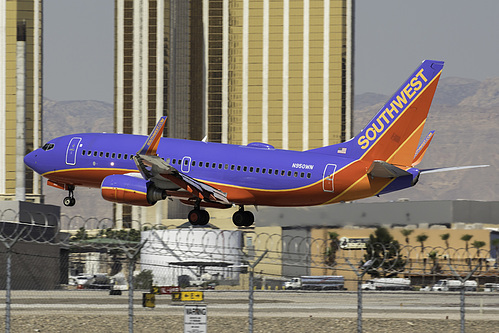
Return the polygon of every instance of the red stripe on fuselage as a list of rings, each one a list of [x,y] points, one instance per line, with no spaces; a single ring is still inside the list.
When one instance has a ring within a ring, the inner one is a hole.
[[[43,174],[44,177],[54,182],[59,183],[81,186],[96,188],[100,188],[102,182],[104,178],[110,175],[121,174],[125,174],[133,172],[137,172],[136,170],[103,168],[96,169],[90,168],[83,169],[71,169],[61,170],[50,172]]]

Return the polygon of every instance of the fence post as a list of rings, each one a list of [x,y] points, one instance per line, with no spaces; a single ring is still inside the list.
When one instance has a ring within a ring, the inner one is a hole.
[[[362,303],[362,281],[363,277],[367,272],[374,264],[374,260],[370,259],[368,260],[360,267],[362,271],[360,273],[358,268],[353,265],[347,257],[345,259],[349,266],[350,266],[357,276],[357,283],[358,287],[357,296],[357,332],[362,333],[362,314],[363,310]]]
[[[254,269],[260,262],[268,252],[268,249],[264,251],[264,253],[252,264],[248,264],[249,268],[249,310],[248,319],[249,333],[253,333],[253,315],[254,295],[254,280],[253,282],[254,274]]]
[[[18,241],[21,236],[25,231],[26,227],[24,227],[16,237],[9,242],[2,236],[0,236],[0,240],[5,246],[7,251],[6,266],[6,304],[5,327],[5,332],[10,333],[10,328],[11,314],[10,316],[11,308],[11,280],[12,266],[11,262],[12,254],[12,248]]]
[[[135,269],[135,265],[137,256],[139,255],[141,250],[147,241],[146,240],[138,246],[134,248],[128,248],[124,246],[121,246],[122,250],[124,251],[129,261],[128,290],[129,291],[128,298],[128,321],[129,333],[133,333],[133,320],[134,316],[133,311],[133,295],[134,289],[133,282],[133,273]]]
[[[471,277],[481,265],[481,262],[469,273],[463,278],[459,275],[452,265],[451,264],[449,259],[448,261],[448,265],[453,273],[455,277],[456,277],[461,281],[460,300],[460,332],[463,333],[465,332],[465,282],[469,280]],[[470,268],[471,270],[471,265]]]

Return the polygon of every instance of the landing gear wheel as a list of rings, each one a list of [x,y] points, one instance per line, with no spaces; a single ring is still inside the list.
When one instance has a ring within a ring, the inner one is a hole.
[[[210,218],[209,213],[205,210],[198,209],[194,209],[189,212],[188,217],[189,222],[193,225],[205,225],[209,222]]]
[[[254,216],[251,212],[247,211],[243,211],[242,209],[234,213],[232,219],[234,224],[239,227],[244,226],[248,227],[252,225],[254,222]]]
[[[204,210],[200,210],[201,216],[202,217],[200,223],[199,221],[199,225],[204,225],[208,224],[209,220],[210,220],[210,216],[208,212],[209,211]]]
[[[68,188],[69,195],[63,199],[63,204],[68,207],[74,206],[76,202],[75,198],[74,197],[74,192],[75,186],[73,185],[67,185],[67,190]]]
[[[75,205],[76,201],[74,197],[68,197],[70,196],[63,198],[63,204],[68,207],[71,207]]]

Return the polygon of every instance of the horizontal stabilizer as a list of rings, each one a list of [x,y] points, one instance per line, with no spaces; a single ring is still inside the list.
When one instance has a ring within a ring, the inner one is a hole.
[[[412,174],[394,165],[388,163],[384,161],[375,160],[371,165],[367,173],[373,177],[386,178],[394,178],[411,175]]]
[[[477,165],[473,166],[469,166],[453,167],[438,168],[426,169],[421,170],[421,174],[425,174],[441,172],[453,171],[466,169],[479,168],[488,167],[491,165]]]

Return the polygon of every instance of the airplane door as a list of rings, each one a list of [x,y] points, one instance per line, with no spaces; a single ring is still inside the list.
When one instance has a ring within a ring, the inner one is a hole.
[[[70,141],[67,148],[66,157],[66,164],[71,165],[75,165],[76,163],[76,156],[79,146],[80,143],[82,139],[78,137],[73,137]]]
[[[191,157],[187,156],[186,156],[182,158],[181,171],[184,173],[188,173],[190,171],[191,161]]]
[[[335,164],[327,164],[324,170],[323,179],[323,191],[326,192],[334,192],[334,172],[336,171],[337,165]]]

